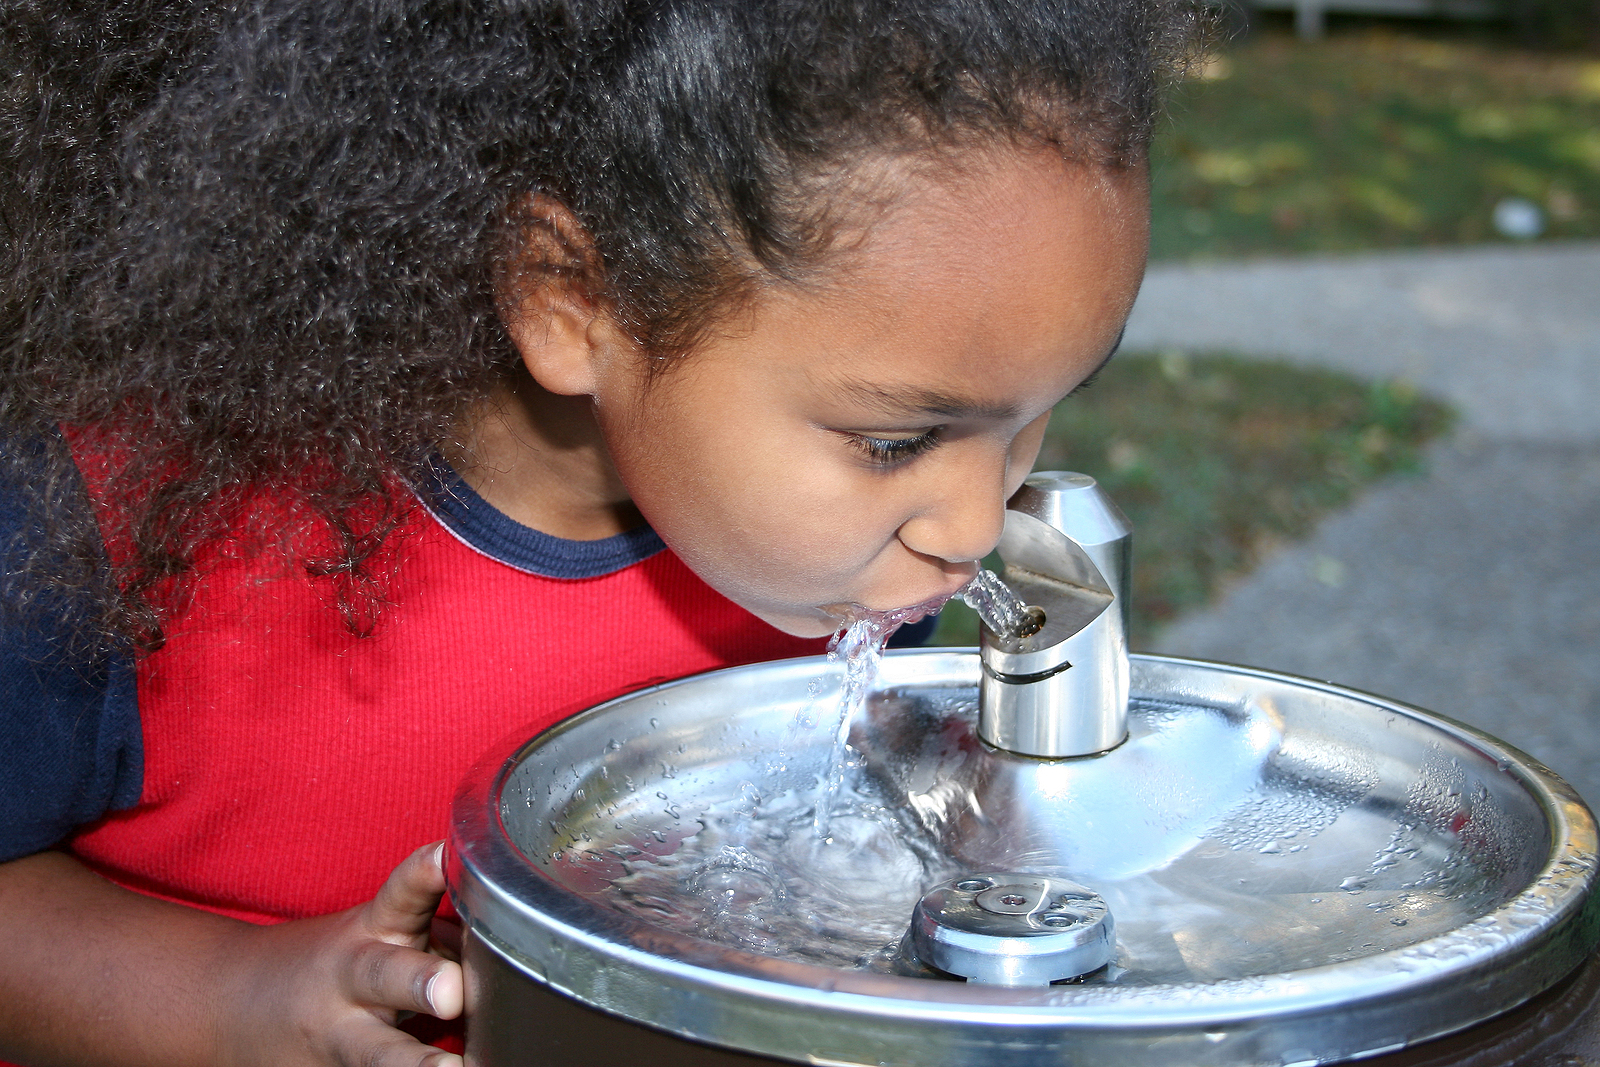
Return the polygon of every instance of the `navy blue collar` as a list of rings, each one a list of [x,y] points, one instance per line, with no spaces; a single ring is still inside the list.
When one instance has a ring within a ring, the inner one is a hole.
[[[551,578],[578,579],[600,577],[639,563],[666,548],[656,533],[647,525],[603,539],[588,541],[559,538],[517,523],[486,502],[440,457],[429,460],[419,494],[426,508],[454,535],[472,549],[519,570]]]

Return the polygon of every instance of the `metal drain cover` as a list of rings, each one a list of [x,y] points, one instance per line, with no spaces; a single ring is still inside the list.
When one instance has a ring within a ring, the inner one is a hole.
[[[911,946],[922,963],[973,982],[1009,986],[1036,986],[1089,973],[1109,963],[1115,948],[1114,923],[1105,899],[1083,885],[1053,876],[1002,872],[968,874],[939,884],[921,898],[914,909],[911,927]]]

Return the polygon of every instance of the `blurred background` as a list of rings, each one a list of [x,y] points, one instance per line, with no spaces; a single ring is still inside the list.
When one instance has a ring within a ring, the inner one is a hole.
[[[1221,9],[1219,42],[1174,90],[1153,158],[1152,266],[1120,354],[1094,384],[1058,407],[1039,467],[1083,470],[1102,480],[1135,525],[1134,647],[1279,669],[1379,692],[1479,726],[1532,753],[1600,802],[1600,0],[1261,0]],[[958,603],[941,615],[937,643],[973,644],[976,620]]]

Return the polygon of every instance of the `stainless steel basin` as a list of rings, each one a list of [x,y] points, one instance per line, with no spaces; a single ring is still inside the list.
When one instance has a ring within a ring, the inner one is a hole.
[[[624,697],[561,724],[509,754],[486,761],[464,784],[455,805],[449,877],[455,902],[496,964],[608,1014],[711,1045],[793,1062],[938,1067],[1060,1064],[1271,1065],[1331,1062],[1380,1053],[1455,1031],[1519,1005],[1571,972],[1600,940],[1594,817],[1570,788],[1529,757],[1468,727],[1375,696],[1267,672],[1159,657],[1133,657],[1128,741],[1102,757],[1045,761],[989,749],[975,737],[978,655],[942,650],[887,655],[872,702],[853,725],[842,785],[833,780],[835,668],[816,658],[714,672]],[[999,870],[1070,878],[1102,896],[1115,916],[1116,955],[1104,969],[1069,983],[1023,988],[962,983],[919,966],[899,945],[918,899],[929,886],[967,872]],[[501,1020],[471,1019],[480,1037]]]

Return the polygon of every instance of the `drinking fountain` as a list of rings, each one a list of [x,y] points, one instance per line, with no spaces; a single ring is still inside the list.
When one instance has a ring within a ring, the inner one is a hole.
[[[492,753],[463,781],[454,805],[447,871],[452,899],[467,925],[468,1060],[484,1067],[799,1063],[888,1067],[1171,1067],[1297,1067],[1346,1061],[1498,1067],[1555,1049],[1600,1052],[1600,964],[1588,961],[1600,938],[1595,819],[1572,788],[1528,756],[1470,727],[1381,697],[1270,671],[1127,652],[1128,523],[1090,477],[1052,472],[1032,475],[1008,505],[1000,578],[1021,602],[973,648],[888,652],[870,698],[848,724],[848,748],[836,746],[841,666],[819,657],[720,670],[629,694],[567,720],[507,752]]]
[[[1009,634],[984,626],[980,651],[979,738],[998,749],[1044,758],[1088,756],[1108,751],[1126,740],[1129,691],[1128,634],[1131,548],[1131,530],[1126,519],[1094,481],[1086,475],[1062,472],[1031,476],[1009,502],[999,552],[1005,563],[1003,582],[1032,611],[1028,623]]]

